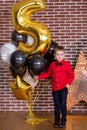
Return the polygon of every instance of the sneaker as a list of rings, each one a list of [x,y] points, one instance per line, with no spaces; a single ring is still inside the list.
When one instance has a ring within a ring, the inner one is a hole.
[[[55,128],[61,127],[60,126],[60,122],[55,122],[53,126]]]
[[[61,122],[60,127],[60,128],[64,128],[66,125],[66,123],[65,122]]]

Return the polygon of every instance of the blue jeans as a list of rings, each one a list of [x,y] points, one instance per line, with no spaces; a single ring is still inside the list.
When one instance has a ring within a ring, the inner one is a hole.
[[[68,89],[66,87],[64,88],[63,89],[58,91],[54,91],[52,92],[53,94],[54,108],[55,122],[61,122],[59,121],[64,122],[66,121],[66,102],[68,91]],[[61,120],[60,117],[60,111],[62,115]]]

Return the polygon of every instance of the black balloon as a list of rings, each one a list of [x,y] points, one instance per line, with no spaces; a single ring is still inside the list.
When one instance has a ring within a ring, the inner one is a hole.
[[[18,70],[19,71],[20,71],[24,68],[26,67],[26,59],[25,54],[21,51],[17,50],[11,54],[10,59],[10,63],[13,68]]]
[[[14,30],[11,35],[11,40],[13,43],[14,44],[17,46],[18,46],[18,43],[21,42],[26,43],[27,41],[27,35],[18,33],[16,30]]]
[[[16,78],[17,74],[18,75],[21,77],[23,77],[26,71],[26,68],[25,67],[21,68],[21,70],[14,69],[11,65],[9,68],[9,70],[10,70],[13,77]]]
[[[31,73],[33,75],[37,75],[44,71],[46,67],[46,62],[45,58],[38,55],[37,55],[33,56],[33,57],[29,59],[28,64],[28,69],[29,73]]]
[[[50,47],[47,52],[44,56],[47,61],[47,66],[51,65],[49,64],[54,61],[54,49],[58,47],[58,44],[56,42],[52,41],[51,40],[51,44]]]

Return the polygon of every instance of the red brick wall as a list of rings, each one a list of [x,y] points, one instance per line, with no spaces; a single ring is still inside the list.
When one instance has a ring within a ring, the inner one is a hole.
[[[87,0],[45,0],[46,6],[46,10],[37,12],[32,17],[33,19],[41,22],[45,24],[49,29],[51,33],[52,39],[60,45],[63,45],[66,49],[66,59],[70,61],[73,68],[73,70],[80,50],[83,49],[87,57]],[[12,76],[7,68],[8,68],[6,64],[6,67],[3,62],[0,59],[0,111],[27,111],[27,109],[26,102],[24,101],[16,100],[8,84],[15,80]],[[17,2],[17,0],[0,0],[0,48],[3,44],[7,43],[11,41],[11,33],[13,30],[14,29],[11,17],[11,6]],[[39,93],[39,98],[37,102],[35,103],[34,107],[34,111],[53,111],[53,102],[51,92],[51,81],[45,80],[41,81],[40,81],[35,90],[35,93],[39,92],[41,92],[41,91],[44,86],[44,89],[42,93],[41,94]],[[76,113],[76,112],[80,114],[82,113],[86,113],[87,111],[87,107],[85,103],[80,103],[74,107],[70,112],[71,113]]]

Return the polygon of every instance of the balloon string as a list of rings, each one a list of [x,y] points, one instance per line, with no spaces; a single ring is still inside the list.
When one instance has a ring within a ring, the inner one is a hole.
[[[38,91],[36,95],[33,100],[34,91],[34,87],[32,90],[31,99],[32,100],[28,101],[28,107],[30,112],[30,108],[29,105],[32,106],[32,103],[34,104],[39,98],[42,93],[44,89],[43,87],[39,95],[39,93]],[[47,83],[51,80],[49,80],[45,83]],[[46,86],[46,85],[45,84],[45,86]],[[32,108],[33,107],[31,107],[31,108]],[[32,101],[33,101],[33,102],[32,102]]]
[[[31,103],[32,99],[31,97],[31,100],[27,102],[28,104],[28,111],[30,116],[34,116],[33,112],[32,114],[32,107],[33,109],[32,105],[32,101]]]
[[[37,100],[38,100],[44,89],[43,87],[40,93],[38,91],[33,101],[34,104]],[[47,84],[50,80],[49,80],[45,83]],[[46,85],[45,86],[46,88]]]
[[[32,111],[33,110],[33,106],[34,104],[39,98],[44,89],[43,87],[39,95],[38,91],[37,93],[34,99],[33,99],[34,89],[32,89],[32,92],[31,97],[29,101],[27,101],[28,110],[28,114],[26,122],[29,123],[33,124],[37,124],[44,121],[47,121],[49,119],[43,119],[45,118],[40,119],[36,117],[35,116]],[[46,83],[48,83],[50,81],[48,80]],[[32,102],[33,100],[33,105],[32,106]]]

